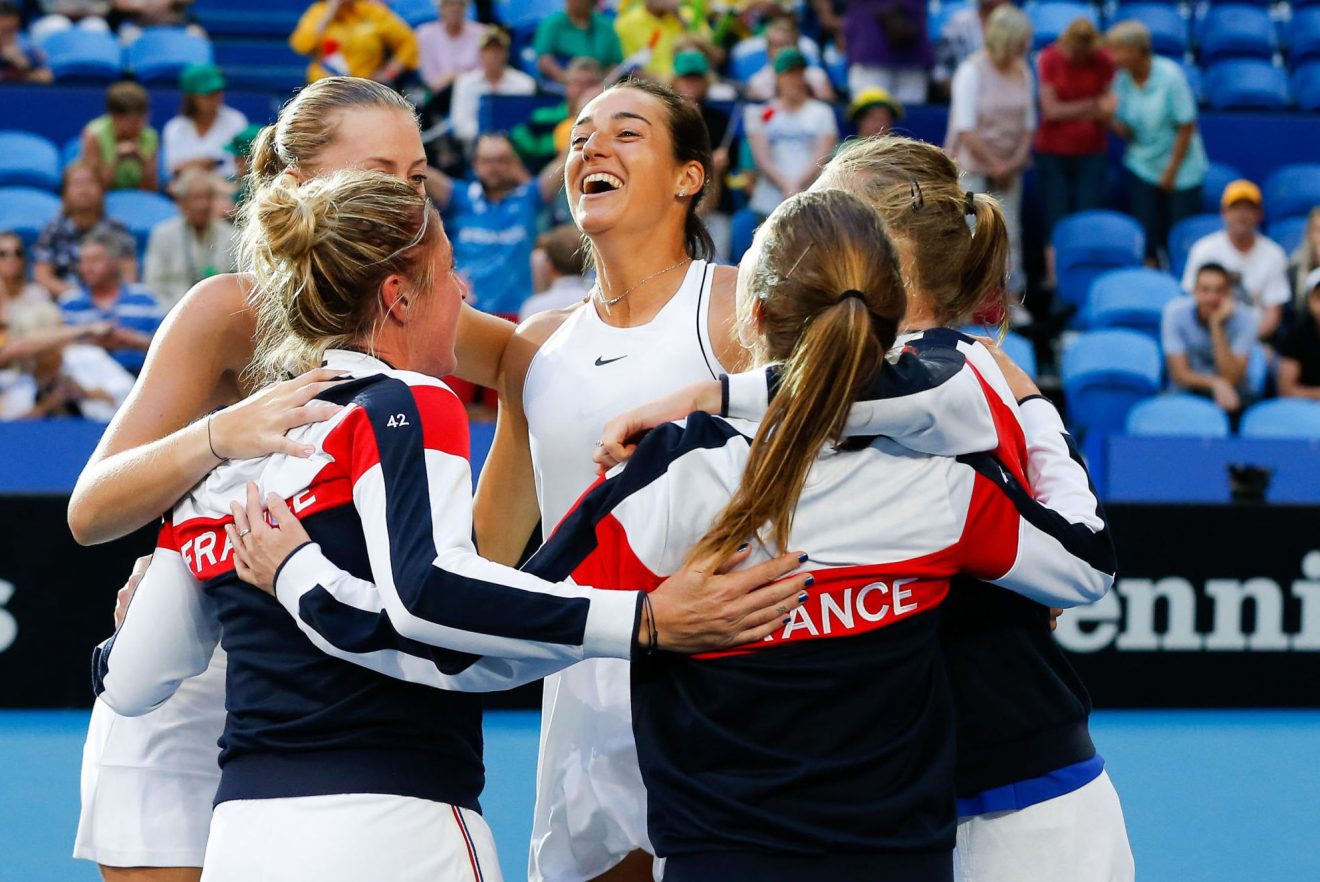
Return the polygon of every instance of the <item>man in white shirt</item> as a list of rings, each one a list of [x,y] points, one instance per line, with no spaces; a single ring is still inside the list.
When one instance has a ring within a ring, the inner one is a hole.
[[[483,34],[480,45],[480,67],[459,76],[454,84],[450,115],[455,135],[466,145],[475,141],[479,131],[478,111],[481,96],[486,94],[509,95],[533,95],[536,91],[536,81],[524,72],[508,67],[510,38],[498,26],[488,26]]]
[[[179,215],[161,222],[152,230],[145,255],[145,284],[155,295],[164,310],[168,310],[183,297],[194,284],[209,276],[236,271],[233,251],[234,229],[230,222],[216,217],[216,204],[220,182],[218,176],[194,168],[184,172],[175,186],[175,197],[180,209]]]
[[[1190,250],[1181,286],[1190,293],[1194,290],[1198,269],[1207,264],[1220,264],[1232,274],[1236,297],[1253,309],[1257,318],[1259,340],[1269,340],[1280,324],[1283,306],[1292,295],[1288,281],[1288,257],[1280,246],[1259,232],[1263,214],[1261,190],[1249,180],[1235,180],[1226,186],[1221,199],[1221,212],[1226,228],[1199,239]]]

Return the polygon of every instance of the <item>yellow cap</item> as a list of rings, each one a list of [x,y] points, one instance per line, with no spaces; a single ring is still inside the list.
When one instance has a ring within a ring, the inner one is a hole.
[[[1221,207],[1226,208],[1238,202],[1247,201],[1259,207],[1263,202],[1261,191],[1257,185],[1247,179],[1240,179],[1230,182],[1224,189],[1221,200]]]

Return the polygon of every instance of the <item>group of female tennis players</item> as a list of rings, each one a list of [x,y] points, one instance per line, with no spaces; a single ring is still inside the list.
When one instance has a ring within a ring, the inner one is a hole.
[[[765,222],[739,268],[717,266],[697,212],[713,165],[701,113],[663,85],[624,80],[588,103],[573,126],[564,185],[598,280],[587,301],[513,326],[468,308],[446,234],[426,195],[428,171],[412,106],[370,80],[330,77],[304,88],[257,140],[242,235],[243,273],[200,282],[159,331],[139,382],[80,478],[68,517],[80,542],[109,541],[166,514],[156,550],[93,665],[97,700],[85,750],[76,856],[97,861],[106,880],[499,880],[502,876],[478,800],[483,782],[480,693],[545,677],[530,880],[933,880],[1106,882],[1135,876],[1119,801],[1088,733],[1089,697],[1050,637],[1051,609],[1092,602],[1111,587],[1115,563],[1102,511],[1056,411],[994,346],[951,330],[1003,297],[1008,235],[994,199],[961,191],[956,166],[934,146],[898,137],[852,141]],[[473,501],[464,408],[439,378],[451,374],[501,390],[499,426]],[[513,569],[538,528],[542,547],[521,570]]]

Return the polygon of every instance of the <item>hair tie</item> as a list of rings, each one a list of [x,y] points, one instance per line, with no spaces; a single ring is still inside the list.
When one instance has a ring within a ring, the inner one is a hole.
[[[864,306],[866,303],[866,298],[863,292],[856,289],[847,289],[842,293],[838,302],[840,303],[849,298],[855,298],[863,302]]]
[[[969,216],[975,216],[977,212],[975,201],[975,191],[967,191],[965,194],[965,214]]]

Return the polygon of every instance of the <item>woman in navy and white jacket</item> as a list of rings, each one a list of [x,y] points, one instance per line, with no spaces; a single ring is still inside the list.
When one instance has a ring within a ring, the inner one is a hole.
[[[956,574],[970,573],[1040,601],[1064,606],[1087,602],[1105,594],[1113,579],[1104,541],[1082,550],[1083,537],[1029,495],[1021,478],[988,453],[955,459],[918,454],[885,440],[837,445],[848,411],[894,341],[905,303],[895,252],[872,210],[848,194],[828,190],[790,198],[767,222],[739,273],[739,313],[745,338],[765,361],[787,361],[784,386],[761,425],[699,415],[651,433],[628,466],[588,491],[527,568],[542,575],[650,587],[691,559],[756,539],[759,557],[808,537],[823,550],[812,553],[812,584],[800,609],[785,608],[775,633],[728,651],[686,658],[663,652],[633,659],[633,721],[648,796],[650,834],[672,880],[766,880],[824,876],[836,879],[948,880],[954,839],[954,719],[938,641],[938,611]],[[345,638],[344,622],[307,611],[324,590],[343,606],[360,606],[388,589],[330,573],[315,583],[280,572],[274,585],[281,602],[327,645]]]
[[[586,657],[630,657],[637,640],[685,651],[708,650],[770,633],[783,608],[797,608],[802,577],[747,591],[799,565],[796,554],[751,572],[724,577],[686,573],[650,596],[546,581],[480,559],[471,545],[471,491],[465,410],[438,377],[452,369],[454,333],[463,293],[439,219],[408,183],[379,173],[351,171],[305,182],[286,174],[257,194],[246,234],[261,297],[260,363],[270,375],[322,361],[348,378],[321,397],[341,409],[329,419],[296,429],[295,440],[315,449],[309,458],[285,455],[229,462],[216,469],[175,507],[118,632],[95,652],[96,693],[120,714],[143,714],[165,701],[182,681],[205,670],[218,642],[229,655],[220,784],[203,874],[207,880],[499,879],[494,847],[477,803],[483,780],[479,691],[511,687]],[[315,579],[329,567],[375,581],[374,600],[351,605],[315,586],[300,597],[299,613],[337,627],[336,648],[357,664],[331,658],[303,635],[276,601],[238,581],[234,549],[268,527],[256,498],[250,517],[232,503],[245,489],[266,494],[277,517],[301,516],[312,541],[287,561],[281,579]],[[411,613],[426,617],[424,628],[388,627]]]

